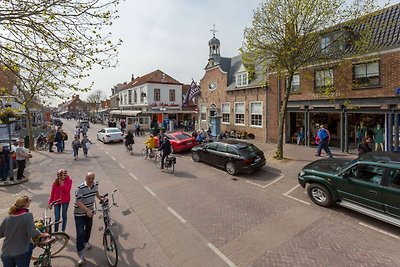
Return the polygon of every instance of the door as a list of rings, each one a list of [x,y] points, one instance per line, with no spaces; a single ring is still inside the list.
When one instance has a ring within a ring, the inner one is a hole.
[[[400,169],[390,169],[388,172],[388,182],[387,186],[383,190],[383,200],[386,212],[394,216],[400,217]]]
[[[342,179],[335,179],[336,187],[340,198],[365,206],[375,209],[382,212],[384,211],[383,200],[383,187],[381,184],[385,171],[384,167],[362,164],[355,164],[342,174]]]
[[[215,161],[215,155],[217,148],[218,143],[209,143],[209,144],[205,146],[205,154],[203,158],[202,157],[202,161],[209,163],[211,163],[213,165],[217,165]]]

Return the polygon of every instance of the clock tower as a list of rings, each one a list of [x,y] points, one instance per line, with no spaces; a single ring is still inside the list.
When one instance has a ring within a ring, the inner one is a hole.
[[[209,30],[213,32],[213,38],[209,40],[209,56],[208,63],[206,67],[207,68],[217,65],[221,64],[220,63],[221,56],[220,55],[220,40],[215,37],[215,33],[218,31],[215,29],[215,25],[213,25],[213,29]]]

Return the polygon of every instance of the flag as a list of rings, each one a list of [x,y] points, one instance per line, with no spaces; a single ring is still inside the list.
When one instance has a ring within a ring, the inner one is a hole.
[[[183,106],[186,106],[189,102],[191,100],[196,96],[200,94],[201,94],[200,88],[194,80],[192,78],[192,82],[188,91],[183,101]]]

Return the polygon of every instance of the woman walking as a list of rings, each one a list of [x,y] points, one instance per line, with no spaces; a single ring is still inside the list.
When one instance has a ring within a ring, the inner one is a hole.
[[[81,143],[79,139],[79,136],[75,135],[74,140],[72,142],[72,147],[75,161],[76,159],[77,161],[79,150],[80,146],[81,148]]]
[[[55,222],[60,221],[60,213],[62,217],[62,232],[65,232],[67,223],[67,214],[69,203],[71,198],[70,193],[72,186],[72,180],[67,173],[67,169],[60,169],[57,173],[57,177],[53,183],[51,192],[48,203],[50,209],[52,208],[52,204],[54,204],[54,210]],[[54,232],[58,232],[59,227],[59,223],[56,223],[54,227]],[[52,203],[55,202],[57,203]]]
[[[23,196],[16,199],[15,204],[9,208],[8,216],[3,220],[0,226],[0,238],[5,238],[3,244],[1,254],[1,258],[4,267],[29,267],[31,257],[33,248],[33,244],[31,243],[31,239],[39,236],[45,238],[49,237],[49,233],[42,233],[37,229],[35,228],[33,216],[29,211],[29,208],[31,200],[28,196]]]
[[[83,135],[82,141],[81,142],[81,146],[83,150],[84,154],[85,157],[87,157],[88,153],[88,149],[89,151],[91,144],[92,146],[92,142],[88,139],[87,135]]]

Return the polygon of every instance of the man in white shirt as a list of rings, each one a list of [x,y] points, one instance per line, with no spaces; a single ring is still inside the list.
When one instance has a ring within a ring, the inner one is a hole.
[[[16,149],[16,158],[18,165],[17,176],[17,180],[19,180],[25,177],[23,174],[26,164],[26,160],[32,157],[32,156],[28,150],[22,145],[24,145],[24,141],[23,139],[19,139],[18,143],[18,147]]]

